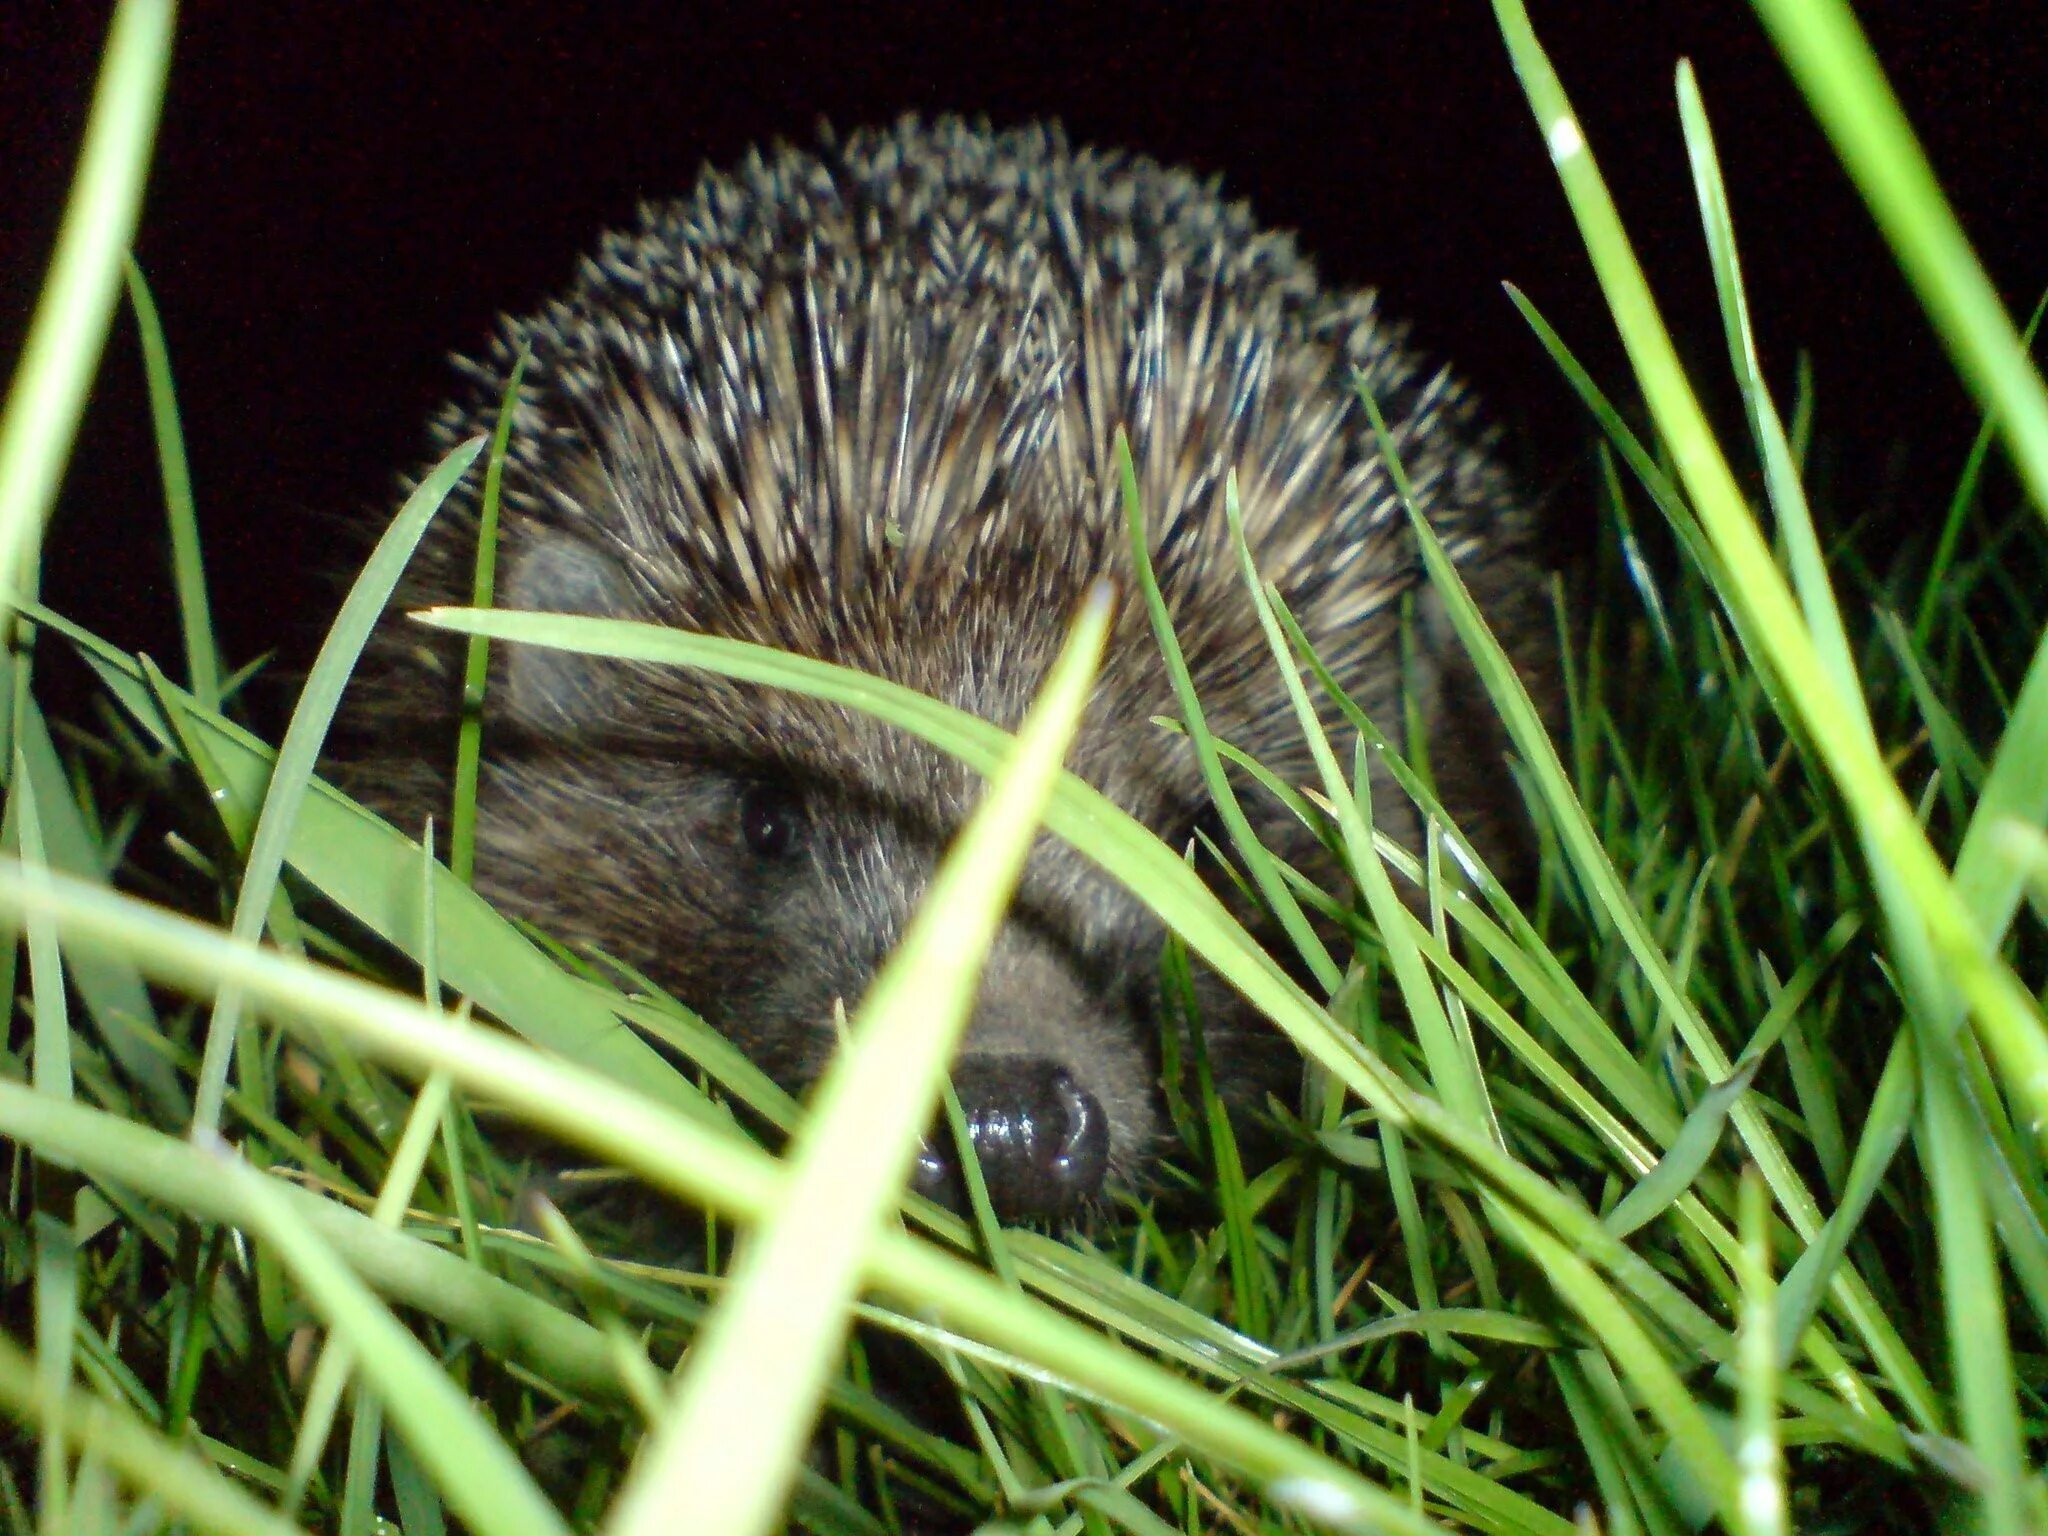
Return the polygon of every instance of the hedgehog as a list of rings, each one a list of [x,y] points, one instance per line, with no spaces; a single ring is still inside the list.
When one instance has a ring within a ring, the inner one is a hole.
[[[865,670],[1014,729],[1085,595],[1105,575],[1128,593],[1134,578],[1113,445],[1128,434],[1155,573],[1211,729],[1289,783],[1310,784],[1313,767],[1240,570],[1223,503],[1234,470],[1249,549],[1347,695],[1399,742],[1403,718],[1422,721],[1439,796],[1480,851],[1504,866],[1524,857],[1504,740],[1424,575],[1410,524],[1357,391],[1375,397],[1415,500],[1534,689],[1547,686],[1535,524],[1461,384],[1418,358],[1369,292],[1329,292],[1297,245],[1197,176],[1130,153],[1072,146],[1057,127],[911,120],[756,153],[604,238],[559,299],[501,326],[431,430],[437,453],[494,425],[516,359],[527,357],[504,469],[497,601],[505,607],[618,616],[751,641]],[[845,708],[699,673],[502,644],[493,648],[475,879],[500,909],[625,962],[690,1006],[793,1092],[811,1084],[981,788],[976,774],[917,740]],[[953,1074],[976,1157],[999,1215],[1060,1221],[1149,1181],[1165,1141],[1161,922],[1085,857],[1047,835],[1037,844],[987,966]],[[479,530],[473,482],[445,507],[365,655],[339,729],[337,779],[402,828],[446,812],[463,665],[459,646],[402,621],[402,611],[467,599]],[[1143,604],[1124,602],[1067,766],[1177,850],[1213,825],[1210,797],[1189,742],[1157,721],[1178,710]],[[1240,1106],[1287,1089],[1300,1058],[1223,983],[1203,974],[1194,992],[1215,1082]],[[1245,803],[1260,840],[1316,879],[1342,878],[1317,836],[1269,794]],[[958,1199],[958,1175],[936,1134],[917,1163],[917,1187]],[[1411,847],[1422,833],[1404,797],[1382,784],[1375,814]]]

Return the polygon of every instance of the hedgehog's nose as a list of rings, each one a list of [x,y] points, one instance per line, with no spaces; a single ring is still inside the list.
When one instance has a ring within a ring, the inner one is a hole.
[[[1100,1104],[1058,1063],[1038,1058],[984,1057],[958,1062],[952,1077],[978,1164],[996,1214],[1005,1221],[1066,1216],[1100,1190],[1107,1166],[1108,1124]],[[913,1189],[960,1213],[968,1209],[965,1188],[948,1130],[942,1123],[921,1147],[912,1177]]]

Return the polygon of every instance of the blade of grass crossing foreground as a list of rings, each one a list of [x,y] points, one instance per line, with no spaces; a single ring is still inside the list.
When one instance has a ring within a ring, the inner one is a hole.
[[[1362,742],[1358,771],[1347,780],[1300,677],[1300,667],[1275,612],[1281,596],[1257,572],[1244,531],[1234,470],[1225,481],[1225,511],[1243,576],[1282,681],[1336,817],[1353,878],[1365,895],[1414,1029],[1429,1064],[1432,1084],[1449,1109],[1498,1143],[1501,1139],[1475,1058],[1456,1035],[1416,944],[1372,835],[1370,787]],[[1419,1309],[1435,1310],[1440,1294],[1428,1259],[1432,1249],[1420,1211],[1402,1137],[1396,1127],[1382,1126],[1382,1143]],[[1433,1329],[1427,1335],[1433,1354],[1445,1352],[1445,1336]]]
[[[1996,431],[1996,421],[1988,415],[1981,421],[1966,457],[1942,524],[1939,538],[1922,585],[1922,595],[1915,614],[1913,629],[1917,645],[1927,645],[1949,588],[1947,579],[1963,529],[1977,503],[1983,472]],[[2048,315],[2048,293],[2044,293],[2031,313],[2021,336],[2021,345],[2030,355],[2044,315]]]
[[[39,1397],[46,1409],[38,1448],[37,1473],[39,1528],[50,1536],[69,1532],[66,1509],[70,1496],[67,1423],[72,1405],[79,1397],[73,1386],[80,1296],[79,1253],[67,1211],[37,1209],[31,1219],[35,1272],[34,1318],[37,1350],[35,1365]]]
[[[394,1234],[351,1208],[288,1183],[274,1190],[381,1292],[468,1335],[478,1347],[522,1364],[569,1392],[609,1403],[622,1396],[601,1335],[588,1324],[426,1242]],[[199,1220],[248,1226],[251,1218],[237,1187],[220,1178],[216,1160],[189,1142],[74,1103],[59,1102],[22,1085],[0,1081],[0,1134],[75,1165],[93,1179],[107,1181]]]
[[[895,1201],[975,996],[982,959],[996,934],[1091,689],[1111,619],[1112,592],[1105,584],[1093,591],[1017,740],[1013,756],[939,868],[899,947],[876,975],[846,1044],[828,1069],[790,1153],[790,1178],[779,1207],[737,1258],[725,1298],[697,1339],[672,1412],[657,1428],[606,1523],[618,1536],[651,1536],[671,1530],[676,1509],[689,1507],[701,1528],[728,1536],[757,1536],[775,1525],[833,1359],[844,1338],[865,1252]]]
[[[1788,1504],[1778,1426],[1778,1358],[1776,1345],[1775,1292],[1771,1274],[1768,1191],[1753,1169],[1745,1171],[1739,1194],[1742,1302],[1739,1336],[1737,1465],[1740,1478],[1741,1529],[1748,1536],[1786,1536]]]
[[[1235,921],[1197,873],[1097,791],[1069,775],[1060,784],[1047,810],[1047,826],[1132,889],[1142,889],[1160,918],[1216,973],[1227,980],[1382,1119],[1412,1134],[1425,1134],[1466,1161],[1475,1174],[1529,1210],[1620,1282],[1691,1347],[1720,1359],[1732,1357],[1733,1341],[1651,1264],[1605,1232],[1582,1204],[1503,1152],[1490,1139],[1414,1092],[1383,1062],[1342,1031]],[[434,626],[630,659],[704,666],[729,677],[780,687],[874,713],[988,773],[1001,761],[1005,733],[961,711],[877,678],[742,642],[617,620],[568,615],[436,609],[418,616]]]
[[[106,1048],[127,1075],[140,1084],[159,1113],[178,1120],[189,1114],[189,1104],[176,1071],[158,1048],[161,1038],[155,1011],[141,977],[120,956],[76,956],[67,974]],[[17,738],[25,779],[18,781],[32,785],[48,866],[84,879],[104,882],[104,858],[72,797],[71,786],[41,711],[32,699],[24,701]],[[9,817],[19,816],[19,809],[10,802]]]
[[[25,917],[33,1009],[32,1079],[38,1091],[64,1099],[72,1097],[71,1032],[63,964],[56,933],[46,917],[29,912]],[[37,794],[18,751],[14,765],[12,804],[20,843],[22,868],[32,890],[44,887],[48,878]]]
[[[2021,697],[2033,707],[2016,711],[1999,758],[1998,801],[2032,815],[2048,811],[2048,646],[2038,652]],[[1832,1217],[1821,1240],[1803,1257],[1788,1280],[1787,1295],[1799,1297],[1786,1308],[1788,1346],[1819,1301],[1820,1286],[1839,1260],[1897,1140],[1881,1133],[1878,1144],[1887,1149],[1873,1164],[1858,1157],[1863,1174],[1853,1186],[1863,1194]],[[1979,832],[1993,821],[1980,813],[1956,866],[1956,884],[1988,936],[2001,935],[2010,921],[2019,890],[2017,872],[2004,860],[1987,856]],[[1731,344],[1752,399],[1761,397],[1761,382],[1754,372],[1754,342],[1748,338],[1725,203],[1710,157],[1700,179],[1716,256],[1716,279],[1721,283],[1730,320]],[[1585,397],[1628,453],[1640,476],[1648,472],[1653,493],[1665,484],[1595,388],[1520,296],[1511,294]],[[1795,477],[1785,472],[1786,455],[1774,452],[1767,429],[1776,423],[1759,418],[1759,436],[1768,459],[1776,458],[1771,482],[1783,508],[1790,508],[1789,527],[1805,530],[1807,591],[1825,593],[1825,579],[1814,579],[1819,563]],[[1701,150],[1712,153],[1688,70],[1681,73],[1682,106],[1688,106],[1688,134],[1698,162]],[[1920,1373],[1902,1346],[1878,1351],[1898,1380],[1917,1383]],[[1931,1390],[1923,1386],[1908,1392],[1908,1400],[1920,1403],[1924,1429],[1938,1425]],[[1838,644],[1832,668],[1838,679],[1848,675],[1844,644]],[[1829,602],[1818,620],[1840,632]],[[1668,493],[1658,497],[1668,513],[1677,510]],[[1689,511],[1677,526],[1685,533],[1692,527]],[[1960,1017],[1960,999],[1949,1012]]]
[[[473,891],[447,874],[435,878],[439,967],[451,987],[527,1038],[701,1117],[723,1122],[726,1116],[634,1030],[620,1030],[607,1002],[566,974]],[[421,928],[417,891],[419,846],[317,779],[294,820],[286,859],[297,872],[365,925],[402,950],[414,945]],[[195,701],[139,661],[93,637],[39,604],[29,608],[38,623],[56,629],[78,647],[105,687],[158,742],[191,755],[231,824],[252,822],[274,771],[275,754],[234,722],[198,711]]]
[[[1525,765],[1538,782],[1571,859],[1664,1006],[1694,1060],[1713,1082],[1730,1077],[1732,1063],[1689,997],[1621,879],[1564,776],[1564,770],[1513,667],[1489,631],[1430,526],[1415,507],[1375,399],[1361,389],[1362,400],[1380,436],[1381,452],[1401,488],[1431,580],[1490,695],[1500,704],[1503,721]],[[1858,1274],[1846,1269],[1834,1279],[1847,1314],[1921,1418],[1924,1428],[1938,1422],[1938,1408],[1914,1361]],[[1799,1234],[1811,1242],[1823,1223],[1818,1207],[1758,1105],[1739,1097],[1730,1108],[1731,1119]],[[1851,1397],[1860,1410],[1881,1417],[1883,1408],[1865,1392]]]
[[[1753,520],[1687,379],[1571,107],[1517,0],[1496,0],[1494,6],[1642,389],[1693,499],[1693,505],[1727,569],[1716,586],[1759,663],[1775,668],[1812,744],[1851,807],[1873,863],[1890,863],[1899,873],[1893,890],[1912,895],[1911,906],[1888,908],[1894,922],[1926,927],[1945,971],[1953,975],[2010,1092],[2020,1099],[2038,1136],[2048,1136],[2048,1026],[2028,992],[1989,947],[1949,880],[1855,705],[1836,689],[1768,547]]]
[[[78,166],[51,265],[26,336],[0,421],[0,620],[9,617],[15,594],[29,590],[43,525],[53,502],[118,299],[122,263],[135,228],[168,68],[174,7],[169,0],[121,0],[114,13]]]
[[[39,1158],[34,1169],[35,1207],[30,1220],[34,1259],[34,1310],[39,1392],[47,1411],[37,1451],[38,1528],[49,1536],[68,1532],[70,1489],[65,1419],[72,1387],[79,1306],[79,1254],[71,1229],[72,1197],[58,1175],[58,1166]],[[34,1019],[31,1070],[35,1092],[63,1102],[73,1098],[73,1083],[66,987],[57,935],[47,914],[24,913]],[[35,787],[17,750],[9,809],[15,820],[24,872],[32,887],[48,878]]]
[[[350,672],[432,516],[484,446],[474,438],[451,451],[418,485],[380,540],[347,597],[314,662],[281,743],[237,895],[231,932],[250,941],[260,936],[306,789]],[[209,1022],[194,1110],[193,1134],[201,1139],[217,1130],[243,1004],[238,990],[225,987],[217,999]]]
[[[1371,814],[1365,775],[1348,778],[1339,763],[1301,679],[1299,665],[1274,611],[1280,595],[1256,571],[1245,537],[1234,471],[1225,482],[1225,510],[1243,575],[1281,677],[1338,824],[1353,877],[1364,892],[1413,1025],[1429,1061],[1435,1090],[1452,1111],[1498,1142],[1498,1132],[1475,1061],[1459,1043],[1425,965],[1401,917],[1401,908],[1365,818]]]
[[[766,1154],[583,1069],[486,1031],[459,1029],[416,1002],[285,954],[237,942],[215,929],[53,874],[47,895],[32,893],[15,870],[0,863],[0,912],[21,913],[33,898],[46,903],[71,942],[118,947],[150,976],[201,990],[233,981],[290,1027],[324,1029],[389,1062],[423,1073],[442,1066],[467,1089],[499,1099],[526,1123],[645,1177],[653,1186],[735,1217],[758,1221],[775,1207],[783,1171]],[[1003,1349],[1170,1432],[1263,1483],[1291,1507],[1317,1510],[1336,1530],[1421,1535],[1439,1528],[1414,1519],[1402,1503],[1302,1439],[1040,1303],[1017,1297],[996,1279],[924,1243],[884,1229],[867,1257],[874,1282],[906,1308]],[[457,1325],[517,1352],[533,1329],[564,1351],[548,1371],[590,1378],[592,1351],[558,1341],[553,1308],[530,1321],[510,1322],[521,1294],[439,1251],[387,1253],[376,1225],[293,1188],[278,1185],[267,1192],[301,1209],[322,1232],[340,1228],[387,1272],[394,1293],[431,1311],[450,1305],[440,1289],[460,1286],[465,1310]],[[165,1138],[68,1105],[68,1116],[42,1110],[33,1091],[0,1082],[0,1128],[29,1147],[60,1140],[74,1160],[105,1160],[106,1177],[147,1171]],[[1705,1317],[1625,1249],[1616,1249],[1577,1207],[1503,1168],[1516,1192],[1580,1249],[1629,1278],[1633,1290],[1692,1347],[1716,1351],[1719,1340]],[[172,1142],[207,1171],[181,1176],[172,1203],[220,1219],[246,1219],[246,1180],[226,1188],[206,1154]],[[593,1394],[616,1398],[609,1370],[599,1366]],[[1057,1278],[1036,1263],[1023,1276],[1038,1289]],[[1541,1508],[1519,1499],[1527,1524],[1551,1525]],[[1396,1089],[1387,1111],[1417,1122]],[[1371,1089],[1345,1061],[1351,1087]],[[1489,1149],[1481,1142],[1466,1153],[1482,1161]],[[1180,861],[1161,848],[1165,865],[1180,870]],[[1454,1127],[1434,1133],[1458,1143]]]
[[[2024,865],[1999,846],[2001,826],[2038,826],[2048,823],[2048,634],[2044,634],[2034,653],[1979,794],[1955,864],[1954,879],[1957,891],[1988,937],[2002,941],[2016,912],[2025,882]]]
[[[1583,1316],[1643,1393],[1649,1406],[1725,1515],[1734,1509],[1735,1473],[1696,1404],[1651,1340],[1585,1264],[1549,1234],[1504,1204],[1495,1204],[1495,1217],[1519,1237],[1566,1299]],[[1431,557],[1430,570],[1476,662],[1502,705],[1526,760],[1547,759],[1543,765],[1558,781],[1549,787],[1553,812],[1562,820],[1571,794],[1529,702],[1489,635],[1483,644],[1466,630],[1477,618],[1464,594],[1447,591],[1457,580],[1417,510],[1375,400],[1361,385],[1360,393],[1378,437],[1383,461]],[[1418,1001],[1433,1007],[1444,1037],[1447,1073],[1438,1065],[1438,1086],[1456,1108],[1462,1094],[1466,1113],[1499,1136],[1481,1087],[1475,1099],[1462,1085],[1477,1074],[1476,1066],[1453,1038],[1419,953],[1410,941],[1404,946],[1417,977],[1401,977],[1403,994],[1412,1011]],[[1340,778],[1334,787],[1340,824],[1351,804],[1347,841],[1363,852],[1356,872],[1384,934],[1407,934],[1403,911]],[[1286,670],[1299,710],[1307,704],[1291,664]],[[1268,606],[1261,604],[1261,613],[1278,639]],[[1402,958],[1387,939],[1399,973]],[[1312,750],[1320,733],[1310,731]]]
[[[375,1514],[375,1494],[381,1471],[384,1416],[381,1401],[371,1394],[358,1394],[351,1422],[340,1511],[341,1536],[382,1536],[381,1525]]]

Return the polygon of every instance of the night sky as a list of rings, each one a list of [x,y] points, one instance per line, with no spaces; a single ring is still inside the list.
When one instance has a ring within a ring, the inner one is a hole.
[[[226,5],[186,6],[139,244],[169,331],[220,620],[235,659],[303,640],[332,598],[315,573],[339,556],[335,519],[389,509],[395,474],[419,458],[424,421],[448,386],[447,352],[477,345],[497,310],[530,308],[562,284],[598,230],[630,220],[636,200],[687,191],[702,163],[729,164],[749,142],[923,111],[1063,119],[1074,140],[1116,142],[1223,177],[1270,224],[1295,228],[1331,284],[1378,287],[1427,352],[1453,360],[1513,435],[1515,460],[1557,513],[1562,551],[1585,540],[1590,433],[1500,286],[1521,286],[1610,387],[1622,388],[1619,352],[1487,5],[824,7],[591,5]],[[1687,352],[1726,376],[1672,93],[1676,59],[1692,57],[1719,134],[1770,377],[1784,391],[1798,348],[1814,355],[1837,514],[1864,513],[1916,528],[1936,517],[1975,423],[1914,303],[1754,18],[1742,4],[1531,3]],[[2031,9],[1889,0],[1860,10],[2007,303],[2024,312],[2048,281],[2047,58]],[[159,500],[133,325],[117,323],[51,539],[50,597],[124,645],[175,649]],[[75,155],[106,11],[95,3],[9,5],[0,30],[0,335],[10,365]]]

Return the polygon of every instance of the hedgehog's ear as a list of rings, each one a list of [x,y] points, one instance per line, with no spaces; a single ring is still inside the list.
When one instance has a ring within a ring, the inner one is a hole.
[[[539,646],[512,644],[505,647],[503,703],[522,725],[551,735],[592,730],[616,720],[622,696],[619,661]],[[499,595],[501,607],[608,617],[631,617],[635,609],[626,572],[614,559],[582,540],[556,530],[544,530],[512,552]]]

